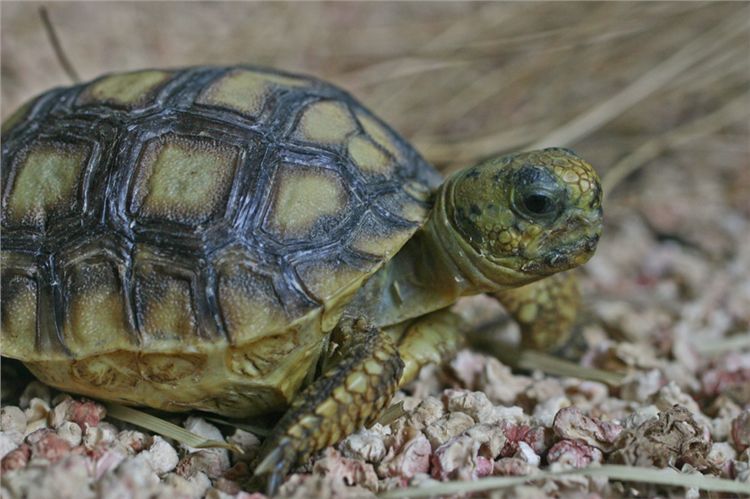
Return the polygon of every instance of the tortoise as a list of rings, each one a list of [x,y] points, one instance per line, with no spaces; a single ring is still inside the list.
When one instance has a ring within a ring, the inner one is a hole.
[[[345,91],[315,78],[253,66],[205,67],[113,73],[83,84],[49,90],[24,105],[2,125],[2,355],[21,360],[38,379],[57,388],[97,398],[170,411],[203,410],[238,418],[286,410],[265,442],[255,474],[266,478],[272,493],[292,466],[380,415],[397,389],[415,377],[421,366],[446,359],[462,344],[463,326],[450,307],[462,296],[486,293],[495,296],[521,325],[526,346],[550,348],[566,340],[578,306],[577,288],[569,273],[557,274],[586,262],[595,250],[602,224],[601,189],[594,169],[568,149],[554,148],[493,157],[444,179],[407,142]]]

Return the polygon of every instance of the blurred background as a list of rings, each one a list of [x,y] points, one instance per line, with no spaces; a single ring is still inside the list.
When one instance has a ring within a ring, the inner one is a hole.
[[[105,72],[150,67],[250,63],[312,74],[346,88],[417,146],[426,158],[447,172],[494,153],[547,145],[567,145],[595,165],[605,180],[607,226],[597,255],[587,267],[587,290],[609,337],[650,342],[661,353],[677,356],[673,347],[680,333],[694,345],[745,333],[750,338],[750,130],[750,4],[736,2],[572,2],[486,3],[482,2],[292,3],[110,3],[48,2],[47,7],[67,56],[84,81]],[[2,2],[2,118],[7,117],[21,102],[51,87],[72,83],[56,59],[38,12],[40,3]],[[637,321],[632,328],[623,316]]]

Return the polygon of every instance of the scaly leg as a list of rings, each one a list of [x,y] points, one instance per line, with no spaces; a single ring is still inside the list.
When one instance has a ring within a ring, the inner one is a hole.
[[[523,347],[539,350],[554,351],[564,346],[571,338],[581,305],[581,297],[575,272],[562,272],[522,287],[498,292],[494,294],[507,311],[518,323],[521,329]]]
[[[466,327],[459,315],[447,310],[439,310],[413,321],[404,332],[398,347],[399,354],[405,365],[399,386],[402,386],[415,378],[423,366],[430,364],[440,364],[450,359],[465,342]]]
[[[292,467],[304,461],[317,451],[337,442],[360,427],[371,423],[378,417],[396,392],[404,365],[391,338],[380,329],[368,326],[364,320],[343,321],[334,333],[333,340],[341,346],[340,361],[304,390],[297,395],[289,409],[275,427],[272,434],[265,440],[260,452],[261,460],[255,470],[256,478],[267,474],[267,495],[272,496]]]

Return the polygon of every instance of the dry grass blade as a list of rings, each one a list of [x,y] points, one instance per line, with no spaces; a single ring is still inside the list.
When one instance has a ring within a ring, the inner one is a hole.
[[[720,355],[726,352],[737,351],[750,348],[750,333],[749,333],[735,335],[723,340],[718,340],[708,343],[693,343],[692,347],[702,354],[712,356]]]
[[[466,40],[473,32],[472,27],[476,24],[477,20],[471,16],[465,16],[454,21],[456,22],[449,23],[446,28],[434,36],[426,43],[416,51],[419,54],[428,54],[432,55],[439,54],[439,58],[444,60],[450,57],[453,53],[458,52],[457,48],[462,46]],[[397,101],[397,97],[404,92],[409,91],[412,87],[407,84],[390,93],[374,105],[374,109],[379,109],[381,114],[388,115],[393,111],[393,103]],[[507,20],[507,16],[498,15],[494,17],[486,28],[489,29],[498,26]],[[392,71],[402,71],[406,66],[403,68],[396,66]]]
[[[599,369],[586,367],[548,354],[532,350],[517,350],[478,331],[471,331],[468,335],[469,344],[477,350],[494,356],[507,365],[519,369],[538,370],[551,375],[572,377],[605,383],[611,386],[618,386],[625,378],[624,374],[606,371]]]
[[[609,195],[614,188],[625,178],[649,162],[656,158],[666,150],[672,149],[695,140],[703,136],[709,135],[728,125],[747,118],[750,101],[746,92],[739,96],[729,100],[724,106],[713,112],[678,128],[663,136],[657,136],[641,145],[632,153],[621,160],[612,167],[602,179],[602,187],[605,195]]]
[[[528,482],[549,479],[563,479],[575,476],[600,477],[616,480],[677,487],[692,488],[713,492],[722,492],[740,494],[750,494],[750,484],[708,476],[683,474],[671,469],[660,469],[619,465],[604,465],[597,467],[593,467],[563,472],[541,472],[531,476],[486,478],[471,482],[453,482],[418,488],[411,488],[389,492],[378,496],[383,499],[390,499],[435,496],[445,496],[451,494],[464,494],[472,492],[495,490],[524,484]]]
[[[539,134],[543,130],[550,126],[551,121],[544,121],[490,134],[471,140],[454,141],[444,140],[434,137],[427,137],[423,139],[415,139],[415,144],[419,150],[423,151],[428,160],[437,163],[447,163],[451,166],[444,171],[448,172],[460,167],[464,164],[495,153],[512,150],[527,143],[529,138]]]
[[[48,10],[44,5],[39,8],[39,15],[47,35],[56,57],[63,70],[72,82],[78,83],[82,80],[67,56],[63,48],[54,26],[50,18]]]
[[[710,55],[725,47],[733,38],[748,28],[747,9],[743,15],[733,17],[709,31],[690,43],[616,94],[532,144],[527,148],[534,149],[552,146],[564,146],[569,145],[588,135],[666,85],[681,73]]]
[[[516,364],[519,368],[531,370],[539,370],[545,373],[554,375],[571,377],[604,383],[613,386],[621,384],[625,377],[624,374],[606,371],[599,369],[586,367],[540,352],[529,350],[525,350],[521,352]]]
[[[141,427],[165,437],[170,438],[182,444],[196,448],[225,448],[238,453],[243,453],[242,449],[236,446],[226,442],[206,439],[181,427],[157,417],[135,409],[114,403],[106,403],[107,415],[113,418]]]
[[[265,428],[254,425],[244,423],[240,423],[232,421],[228,421],[221,418],[210,416],[204,416],[204,419],[220,424],[236,428],[253,434],[257,436],[263,437],[267,437],[272,432],[270,428]]]
[[[386,409],[376,422],[380,424],[385,426],[390,424],[398,419],[402,416],[407,414],[403,406],[403,401],[399,401],[398,403],[392,405]]]
[[[351,89],[361,89],[369,86],[381,84],[388,81],[433,71],[462,66],[472,63],[466,60],[445,61],[416,58],[406,57],[407,58],[392,59],[370,65],[364,68],[338,75],[337,79],[348,82],[345,86]]]

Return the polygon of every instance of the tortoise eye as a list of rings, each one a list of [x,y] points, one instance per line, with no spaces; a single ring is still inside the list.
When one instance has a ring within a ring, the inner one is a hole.
[[[513,192],[512,203],[515,212],[519,215],[531,221],[547,223],[552,221],[561,213],[562,209],[559,192],[547,190],[537,185],[535,186],[524,186]]]
[[[545,193],[533,193],[525,196],[523,199],[524,208],[530,213],[536,215],[546,215],[554,212],[556,208],[556,204],[552,198]]]

